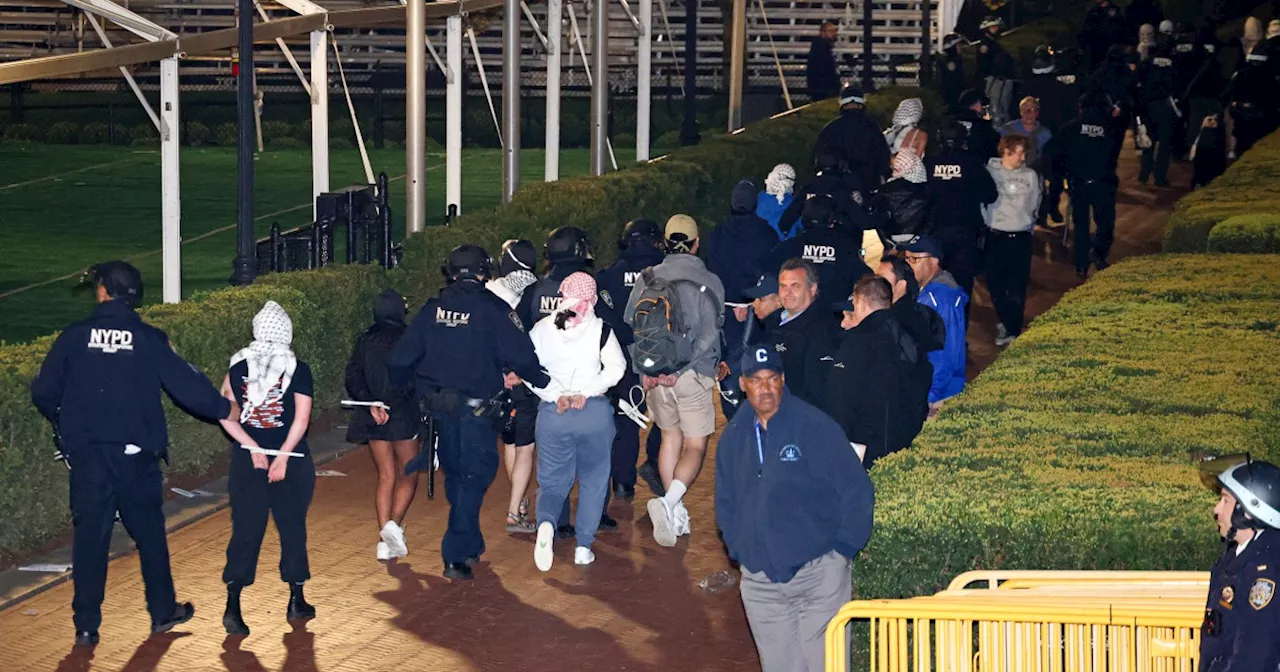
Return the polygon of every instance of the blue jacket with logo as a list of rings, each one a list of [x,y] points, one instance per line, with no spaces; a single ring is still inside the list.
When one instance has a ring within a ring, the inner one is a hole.
[[[929,404],[957,395],[963,390],[966,379],[966,325],[965,310],[970,298],[947,271],[942,271],[920,291],[918,302],[933,309],[942,318],[946,334],[943,349],[928,352],[928,358],[933,367],[933,376],[928,397]]]
[[[463,279],[446,286],[438,297],[427,300],[392,351],[387,362],[389,382],[394,386],[405,387],[414,382],[419,399],[438,389],[452,389],[473,398],[488,399],[502,389],[504,369],[512,370],[523,379],[539,387],[545,387],[550,380],[540,365],[532,344],[519,318],[506,302],[488,290],[481,282]]]
[[[162,388],[182,409],[210,421],[227,418],[232,407],[205,375],[180,357],[172,348],[166,333],[143,322],[140,316],[124,301],[112,300],[99,304],[89,318],[71,325],[57,337],[32,385],[32,399],[39,410],[61,433],[63,453],[70,457],[94,444],[121,446],[130,444],[167,458],[167,425],[161,401]]]
[[[1265,529],[1237,555],[1238,544],[1233,541],[1225,546],[1223,554],[1213,568],[1206,607],[1205,627],[1201,639],[1200,672],[1243,672],[1275,670],[1280,666],[1280,642],[1275,638],[1280,629],[1280,601],[1275,595],[1280,576],[1280,529]],[[1216,633],[1210,624],[1216,620]]]
[[[747,405],[726,426],[717,447],[715,509],[718,524],[731,557],[748,570],[764,573],[772,582],[785,583],[792,579],[803,565],[833,550],[851,559],[868,543],[873,523],[874,492],[871,481],[840,426],[822,411],[784,391],[777,413],[757,432],[757,416]]]

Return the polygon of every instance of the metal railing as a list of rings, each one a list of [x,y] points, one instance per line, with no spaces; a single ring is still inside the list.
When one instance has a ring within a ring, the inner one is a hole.
[[[343,243],[345,263],[377,263],[388,269],[398,265],[399,254],[391,240],[391,215],[388,199],[388,176],[381,172],[375,185],[358,185],[319,195],[316,202],[317,220],[309,224],[283,232],[277,221],[272,223],[269,236],[258,240],[256,250],[259,273],[309,270],[334,264],[337,257],[337,243]]]
[[[920,670],[971,672],[1195,672],[1198,663],[1200,631],[1208,579],[1206,573],[1178,572],[1050,572],[994,572],[987,576],[972,572],[956,578],[949,589],[931,596],[897,600],[850,601],[829,623],[826,633],[826,670],[840,672],[850,669],[850,632],[852,620],[867,621],[869,653],[866,668],[870,672]],[[975,581],[988,581],[992,588],[965,589]]]

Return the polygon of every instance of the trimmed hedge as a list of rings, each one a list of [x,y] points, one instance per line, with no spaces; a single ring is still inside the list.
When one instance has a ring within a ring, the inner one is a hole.
[[[1208,569],[1221,547],[1209,515],[1216,495],[1200,485],[1189,456],[1196,452],[1248,452],[1263,460],[1280,458],[1280,298],[1280,268],[1268,258],[1159,255],[1124,261],[1067,295],[926,427],[913,448],[882,460],[871,473],[877,490],[876,525],[871,542],[855,564],[854,592],[861,597],[898,597],[935,592],[957,574],[972,569]]]
[[[622,223],[643,215],[660,221],[677,211],[695,214],[704,226],[712,226],[727,210],[731,187],[744,176],[761,180],[777,162],[792,162],[803,176],[815,134],[835,113],[834,102],[805,109],[783,118],[754,125],[740,135],[710,137],[700,146],[678,150],[661,161],[629,168],[598,178],[573,178],[551,184],[530,183],[504,208],[467,214],[452,227],[433,227],[409,239],[403,268],[390,272],[367,266],[343,266],[314,271],[265,276],[252,286],[198,294],[180,304],[147,306],[141,311],[144,319],[169,333],[178,351],[218,382],[225,373],[228,357],[251,340],[251,319],[267,298],[278,301],[293,316],[296,352],[311,364],[316,375],[316,412],[335,408],[342,390],[342,369],[355,336],[370,323],[373,297],[388,285],[394,285],[418,304],[442,285],[438,267],[449,249],[465,242],[480,244],[494,252],[506,238],[526,237],[539,242],[553,228],[570,223],[585,228],[591,236],[599,265],[611,260]],[[0,552],[20,554],[59,534],[68,523],[66,470],[51,460],[51,430],[30,402],[29,385],[52,341],[52,335],[28,344],[0,346],[0,509],[12,512],[0,529]],[[205,474],[222,456],[227,446],[218,429],[169,408],[172,473]],[[900,97],[922,94],[913,90],[895,90],[872,96],[869,107],[879,122],[887,122]],[[218,127],[215,134],[222,137],[235,128]],[[930,108],[937,109],[937,98],[929,98]]]
[[[1208,251],[1226,253],[1280,253],[1280,215],[1261,213],[1229,217],[1210,231],[1208,239]]]
[[[1200,189],[1183,197],[1176,206],[1167,227],[1163,248],[1167,252],[1191,252],[1202,253],[1210,250],[1211,231],[1233,216],[1259,213],[1280,212],[1280,192],[1275,188],[1280,181],[1280,133],[1272,133],[1246,152],[1219,177]],[[1273,242],[1268,249],[1262,236],[1239,236],[1235,231],[1224,231],[1217,236],[1231,249],[1219,248],[1211,251],[1252,252],[1276,252]],[[1251,246],[1248,241],[1254,241],[1262,247]]]

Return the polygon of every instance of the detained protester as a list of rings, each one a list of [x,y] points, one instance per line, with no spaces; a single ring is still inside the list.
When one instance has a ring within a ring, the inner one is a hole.
[[[508,533],[531,534],[534,530],[534,524],[528,520],[529,504],[527,493],[533,470],[535,432],[538,398],[525,386],[516,386],[510,390],[511,408],[500,438],[503,445],[503,462],[511,487],[504,527]],[[515,310],[518,306],[525,291],[538,281],[534,272],[537,251],[529,240],[507,240],[503,245],[497,265],[498,277],[487,281],[484,286]]]
[[[783,219],[783,214],[788,211],[796,197],[793,192],[796,178],[795,170],[790,164],[782,163],[776,165],[765,178],[765,188],[758,194],[755,214],[764,219],[777,235],[779,242],[793,237],[799,232],[800,222],[798,216],[787,221]]]
[[[287,620],[307,620],[315,617],[316,609],[305,601],[303,586],[310,576],[307,546],[306,515],[314,493],[315,471],[306,440],[314,393],[314,383],[310,367],[296,356],[291,347],[293,328],[289,315],[275,301],[268,301],[253,320],[253,342],[232,357],[229,371],[222,384],[222,394],[242,406],[238,426],[227,427],[228,434],[240,445],[232,445],[227,487],[231,505],[232,531],[226,553],[227,559],[222,578],[229,594],[222,622],[228,634],[249,635],[249,628],[243,620],[240,601],[242,589],[254,583],[258,558],[270,514],[280,535],[280,577],[291,589],[286,611]],[[274,456],[248,450],[245,446],[280,451]]]
[[[781,358],[771,348],[760,346],[743,353],[740,382],[750,406],[726,425],[718,445],[716,462],[715,513],[729,556],[741,565],[741,596],[764,672],[824,671],[824,634],[829,620],[851,596],[851,561],[867,543],[873,523],[874,487],[838,424],[823,412],[787,392]]]
[[[697,224],[689,215],[677,214],[668,219],[664,233],[667,255],[662,262],[644,273],[631,292],[625,314],[636,338],[630,358],[641,379],[651,417],[661,432],[662,442],[659,457],[659,470],[666,493],[648,501],[646,507],[653,525],[654,538],[661,546],[673,547],[678,537],[692,533],[683,497],[701,471],[708,441],[715,428],[714,398],[721,350],[720,332],[724,319],[724,289],[719,279],[707,269],[698,255],[700,240]]]
[[[1224,545],[1223,553],[1212,569],[1200,644],[1200,671],[1208,672],[1262,671],[1280,669],[1280,639],[1275,638],[1280,629],[1280,601],[1275,600],[1277,584],[1280,580],[1280,468],[1264,461],[1247,461],[1229,468],[1216,477],[1220,498],[1213,510]]]
[[[784,263],[777,276],[762,276],[757,285],[747,291],[747,296],[755,300],[776,294],[781,308],[763,318],[763,335],[755,343],[769,345],[782,358],[790,392],[811,404],[818,405],[825,391],[821,377],[810,379],[813,372],[811,363],[829,350],[838,333],[838,322],[833,311],[825,305],[815,305],[819,290],[819,277],[813,264],[799,258],[793,258]]]
[[[848,83],[841,89],[839,100],[841,107],[840,116],[828,123],[820,132],[814,146],[814,157],[824,148],[830,148],[865,189],[874,189],[890,172],[890,152],[879,127],[865,112],[866,97],[857,83]]]
[[[775,233],[753,210],[756,188],[750,180],[743,180],[733,189],[730,215],[706,236],[707,242],[706,267],[720,279],[724,288],[726,301],[731,304],[744,304],[744,290],[751,288],[762,273],[762,266],[778,242]],[[736,409],[736,373],[730,364],[736,364],[743,350],[746,312],[745,308],[736,308],[727,314],[722,332],[722,358],[718,373],[721,390],[721,406],[726,418],[731,418]],[[735,386],[726,394],[729,386]]]
[[[779,244],[768,257],[762,268],[764,274],[777,273],[789,259],[799,258],[809,262],[816,268],[819,279],[819,288],[824,297],[837,297],[850,291],[855,281],[863,275],[870,273],[870,269],[862,261],[862,244],[838,224],[836,203],[831,197],[820,195],[808,199],[804,204],[803,220],[805,225],[800,235]]]
[[[837,422],[868,470],[876,460],[906,447],[913,439],[918,414],[908,398],[911,388],[911,372],[918,361],[918,350],[915,340],[894,318],[891,313],[892,289],[884,278],[870,276],[859,280],[850,298],[834,305],[845,315],[840,324],[842,331],[837,345],[830,350],[830,354],[814,361],[824,370],[825,388],[817,405]]]
[[[901,101],[894,113],[891,127],[884,132],[885,140],[889,147],[891,155],[895,155],[905,149],[912,151],[919,157],[924,157],[928,141],[928,133],[919,128],[920,123],[923,117],[924,109],[923,101],[918,98],[909,98]]]
[[[663,231],[655,221],[641,218],[627,223],[618,244],[618,259],[597,275],[599,289],[612,297],[628,297],[643,271],[662,262]],[[612,497],[622,500],[631,500],[634,496],[637,477],[642,477],[656,496],[665,494],[657,466],[660,443],[660,431],[650,431],[646,443],[646,461],[638,468],[640,427],[627,416],[619,411],[614,417],[616,431],[611,472],[613,482]],[[647,413],[639,377],[633,370],[628,349],[624,345],[623,353],[627,360],[626,371],[610,397],[617,404],[624,400],[636,406],[641,413]],[[633,341],[631,337],[619,338],[620,343]]]
[[[480,510],[484,495],[497,473],[497,441],[506,416],[493,402],[503,392],[525,381],[543,388],[549,383],[520,320],[510,306],[484,287],[492,272],[492,257],[476,245],[461,245],[450,252],[442,269],[448,282],[439,295],[424,304],[392,352],[387,366],[391,384],[401,386],[413,383],[418,398],[437,429],[439,458],[450,508],[448,525],[440,547],[447,579],[470,580],[485,548],[480,526]]]
[[[357,338],[345,369],[345,386],[349,399],[362,402],[381,402],[385,407],[360,407],[352,412],[345,439],[351,443],[368,444],[377,472],[375,507],[381,538],[376,547],[375,557],[380,560],[406,556],[408,552],[403,529],[404,518],[416,492],[418,479],[416,474],[405,474],[405,465],[418,454],[418,436],[421,419],[411,388],[396,388],[389,383],[386,365],[388,357],[405,330],[406,306],[404,298],[393,289],[387,289],[375,299],[373,314],[375,322]]]
[[[926,158],[926,169],[929,176],[928,184],[935,210],[940,215],[934,218],[933,234],[941,244],[948,262],[948,269],[967,294],[971,294],[974,280],[978,272],[978,249],[980,235],[984,228],[983,207],[995,201],[997,194],[995,184],[986,167],[986,160],[977,158],[969,154],[966,148],[966,130],[957,122],[951,121],[944,125],[939,135],[942,147],[940,151]]]
[[[73,525],[72,578],[74,589],[72,607],[76,646],[97,646],[112,529],[117,513],[137,546],[152,632],[165,632],[191,619],[195,610],[190,602],[176,603],[165,530],[162,460],[168,462],[168,434],[160,393],[163,388],[183,410],[207,421],[220,421],[225,429],[235,424],[241,410],[221,396],[207,377],[175,352],[166,333],[145,323],[135,311],[144,296],[141,274],[130,264],[116,260],[92,266],[86,277],[94,289],[97,306],[89,317],[66,327],[55,339],[31,386],[32,403],[53,426],[58,458],[69,467],[71,521]]]
[[[942,401],[962,392],[966,379],[967,354],[965,313],[969,302],[969,296],[944,267],[945,259],[943,248],[937,240],[924,237],[903,248],[902,258],[910,265],[920,289],[918,301],[939,315],[945,327],[945,343],[943,348],[929,353],[928,357],[933,369],[933,374],[927,402],[935,409]]]
[[[551,380],[547,386],[530,386],[541,400],[536,426],[538,457],[537,535],[534,552],[535,564],[542,571],[549,571],[553,561],[552,545],[560,512],[576,480],[579,491],[574,562],[577,566],[591,564],[595,558],[591,548],[605,505],[615,431],[614,410],[605,393],[622,379],[626,362],[616,336],[593,310],[598,297],[595,279],[586,272],[574,272],[562,282],[559,293],[564,299],[558,312],[541,320],[529,333],[536,353]]]
[[[911,152],[899,152],[893,159],[893,176],[873,196],[871,209],[880,222],[879,229],[882,238],[887,246],[895,246],[907,243],[919,237],[931,233],[933,224],[933,206],[926,167],[920,157]]]
[[[1027,138],[1011,134],[1001,139],[999,149],[1002,158],[989,160],[988,169],[997,186],[998,198],[986,211],[988,230],[986,234],[985,259],[987,286],[1000,321],[997,326],[996,346],[1003,347],[1011,343],[1022,331],[1032,252],[1032,232],[1043,194],[1038,173],[1025,165]]]

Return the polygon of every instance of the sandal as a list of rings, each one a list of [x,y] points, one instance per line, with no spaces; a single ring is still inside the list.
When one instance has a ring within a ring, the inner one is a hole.
[[[507,513],[506,531],[509,533],[522,534],[531,534],[536,531],[536,527],[524,517],[516,513]]]
[[[529,511],[529,500],[527,496],[521,500],[518,509],[519,518],[527,520]]]

